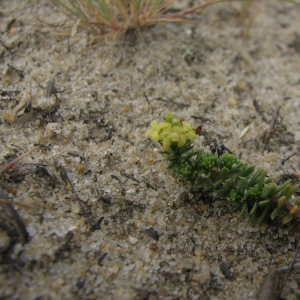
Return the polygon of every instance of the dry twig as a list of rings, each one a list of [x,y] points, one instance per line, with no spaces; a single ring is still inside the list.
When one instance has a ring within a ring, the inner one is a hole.
[[[268,144],[272,134],[274,133],[274,129],[276,124],[277,118],[278,120],[279,112],[281,107],[279,104],[275,109],[270,125],[268,129],[265,134],[264,139],[264,146],[263,151],[267,150]]]

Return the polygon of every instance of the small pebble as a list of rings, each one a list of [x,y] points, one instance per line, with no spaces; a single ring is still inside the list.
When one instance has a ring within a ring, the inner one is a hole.
[[[86,169],[86,165],[82,164],[79,164],[77,167],[78,174],[79,173],[84,173]]]
[[[11,240],[10,238],[5,231],[1,230],[0,231],[0,253],[3,253],[4,252],[9,248]]]
[[[138,242],[138,239],[134,237],[129,235],[129,237],[128,238],[130,243],[134,245]]]
[[[80,205],[76,203],[74,204],[72,204],[71,207],[71,211],[74,213],[79,213],[80,211]]]

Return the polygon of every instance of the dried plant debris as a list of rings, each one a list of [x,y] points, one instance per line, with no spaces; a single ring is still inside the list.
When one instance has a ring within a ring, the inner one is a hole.
[[[44,112],[42,113],[52,114],[56,112],[59,108],[60,104],[60,100],[57,95],[57,91],[55,85],[54,80],[50,80],[47,84],[46,93],[45,91],[45,95],[46,96],[40,97],[35,101],[35,107],[36,107]]]
[[[2,209],[5,220],[5,228],[10,223],[17,232],[21,242],[24,243],[28,242],[29,236],[28,231],[27,233],[26,227],[23,221],[16,210],[15,209],[12,204],[12,199],[7,196],[1,189],[0,191],[0,206]],[[11,203],[7,202],[11,200]]]
[[[294,49],[296,52],[300,52],[300,35],[299,33],[295,33],[295,34],[294,38],[292,42],[288,44],[289,47]]]
[[[25,108],[30,104],[32,100],[32,96],[31,93],[24,93],[20,102],[13,108],[11,112],[7,113],[8,112],[3,112],[2,116],[4,120],[10,122],[8,123],[13,124],[16,120],[19,113],[19,112],[24,111]]]
[[[274,129],[276,124],[277,118],[278,120],[279,112],[281,107],[279,106],[278,105],[275,109],[270,125],[269,129],[266,132],[264,136],[263,143],[264,141],[264,146],[263,151],[265,151],[267,149],[268,145],[271,135],[274,131]]]
[[[71,245],[74,234],[74,233],[70,231],[67,235],[66,240],[55,252],[55,255],[54,262],[58,262],[58,261],[63,259],[69,256],[70,250],[71,252],[72,247]]]
[[[93,224],[90,216],[86,208],[84,203],[81,199],[76,192],[72,182],[71,181],[65,168],[56,162],[56,169],[64,183],[71,189],[75,197],[78,202],[85,217],[91,229],[94,225]]]
[[[227,265],[227,264],[223,262],[220,264],[220,268],[222,272],[226,277],[226,278],[231,280],[235,279],[235,275],[230,269]]]
[[[4,191],[0,190],[0,207],[2,208],[3,214],[4,217],[6,221],[3,223],[6,228],[7,224],[11,224],[13,227],[17,232],[21,242],[24,243],[28,242],[29,236],[28,232],[27,232],[25,224],[20,216],[14,207],[12,199],[6,195]],[[0,170],[0,176],[1,176],[16,164],[20,160],[34,151],[38,149],[38,147],[35,147],[25,153],[14,159],[10,162],[5,164]]]
[[[288,267],[282,267],[284,268],[270,270],[266,276],[262,284],[257,296],[257,300],[282,299],[281,295],[285,286],[286,282],[291,270],[299,270],[300,268],[300,264],[298,264],[294,265],[294,260],[292,260],[291,265]],[[280,286],[280,290],[278,283],[279,279],[278,277],[282,274],[286,274],[285,278],[282,284]]]
[[[12,90],[0,89],[0,94],[1,100],[16,100],[17,98],[20,93],[20,91],[18,90]]]
[[[17,163],[19,161],[26,156],[35,151],[40,147],[37,146],[35,147],[34,147],[30,150],[14,159],[8,163],[5,164],[0,170],[0,175],[4,173]]]
[[[280,116],[281,105],[275,106],[275,108],[271,110],[272,116],[269,117],[268,114],[263,111],[258,101],[255,99],[253,102],[253,106],[255,107],[256,111],[264,123],[268,124],[270,126],[258,137],[260,138],[255,140],[257,151],[261,148],[262,152],[267,151],[274,151],[274,149],[278,148],[278,145],[292,145],[294,142],[294,134],[285,124],[284,119],[286,118]],[[250,125],[249,126],[244,129],[249,129]]]
[[[96,222],[96,223],[91,226],[91,231],[95,231],[96,230],[101,229],[101,224],[104,218],[105,217],[103,217],[99,218]]]
[[[98,262],[98,265],[100,265],[100,267],[103,261],[107,255],[109,253],[103,253],[99,258],[97,262]]]
[[[152,227],[150,227],[146,229],[145,232],[147,235],[156,240],[159,241],[159,235],[157,231]]]
[[[4,83],[8,83],[14,85],[15,85],[20,82],[23,78],[24,77],[23,72],[24,71],[17,68],[11,64],[8,64],[4,75],[2,80]]]

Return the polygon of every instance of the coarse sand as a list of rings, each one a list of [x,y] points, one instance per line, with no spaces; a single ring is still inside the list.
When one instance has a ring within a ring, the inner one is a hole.
[[[0,210],[0,299],[203,299],[255,299],[268,270],[287,266],[292,258],[299,238],[297,233],[267,221],[259,225],[249,224],[247,216],[241,219],[221,200],[208,201],[205,197],[191,194],[187,186],[165,169],[165,163],[158,144],[147,140],[144,135],[153,119],[162,120],[168,112],[197,126],[202,125],[206,137],[219,139],[244,162],[262,167],[277,182],[281,176],[299,177],[300,164],[299,155],[292,156],[282,164],[282,160],[300,150],[300,6],[283,1],[257,1],[250,17],[243,26],[239,18],[240,3],[222,3],[198,12],[193,16],[198,22],[177,24],[161,24],[124,34],[106,44],[81,29],[71,38],[66,16],[49,0],[2,0],[0,11],[0,55],[1,165],[40,144],[38,148],[0,178],[1,189],[21,205],[14,206],[27,227],[29,241],[23,244],[4,210]],[[300,274],[294,271],[289,278],[283,293],[284,299],[295,299],[293,292],[299,288]],[[281,109],[275,125],[270,127],[275,110]],[[198,137],[196,147],[203,147],[204,137]]]

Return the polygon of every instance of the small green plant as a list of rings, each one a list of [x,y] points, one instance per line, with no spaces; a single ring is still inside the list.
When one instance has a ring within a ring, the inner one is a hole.
[[[150,26],[162,22],[181,22],[186,21],[185,16],[213,4],[227,1],[229,0],[207,0],[200,4],[186,10],[180,11],[172,11],[175,0],[52,0],[59,5],[68,16],[76,22],[71,33],[75,34],[78,27],[84,27],[91,30],[97,34],[112,35],[116,35],[129,29]]]
[[[204,191],[209,193],[214,198],[219,198],[226,199],[232,210],[239,210],[241,218],[248,212],[250,222],[254,221],[261,222],[268,216],[273,220],[278,219],[285,225],[295,219],[300,220],[300,198],[296,199],[294,195],[299,187],[298,185],[292,186],[289,180],[278,186],[272,178],[267,177],[265,171],[254,166],[250,166],[238,160],[236,156],[230,153],[225,153],[223,144],[217,141],[214,153],[206,152],[202,149],[195,151],[193,142],[196,137],[196,131],[190,124],[179,120],[174,120],[173,115],[169,115],[165,118],[165,122],[158,123],[156,120],[151,122],[151,128],[146,132],[146,136],[150,136],[155,141],[160,142],[163,148],[161,153],[165,155],[169,169],[189,184],[193,191]]]

